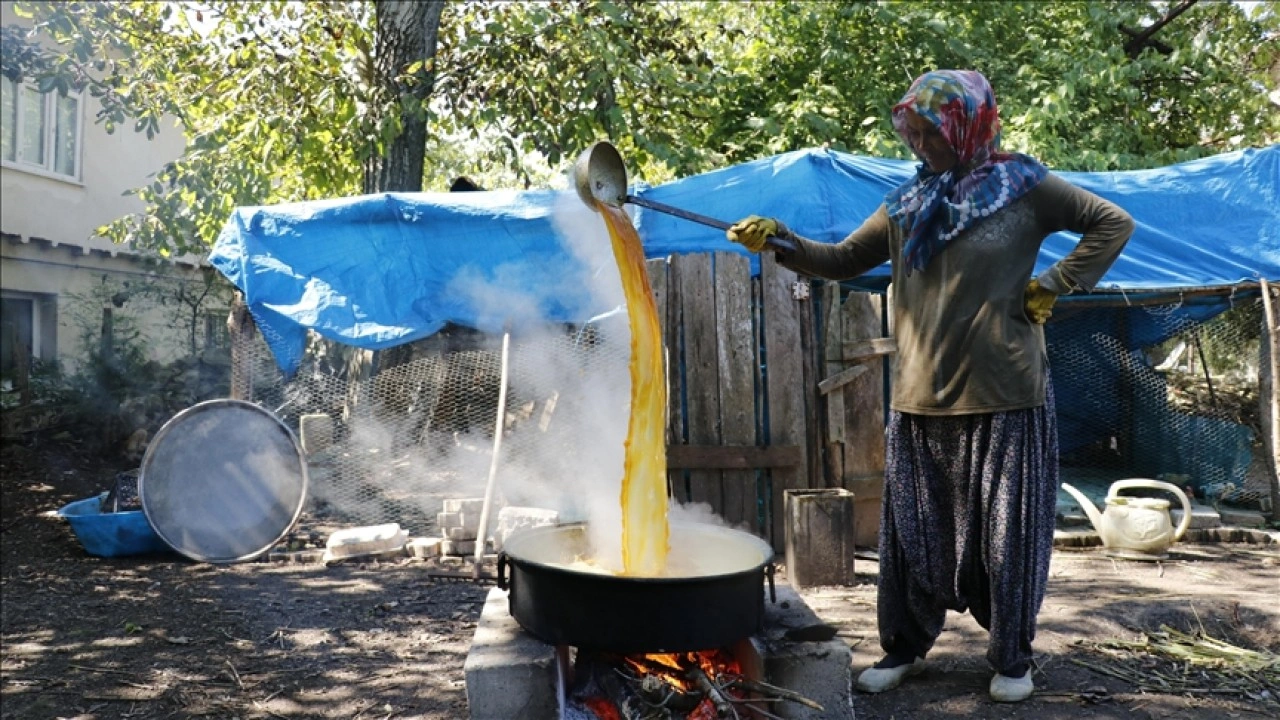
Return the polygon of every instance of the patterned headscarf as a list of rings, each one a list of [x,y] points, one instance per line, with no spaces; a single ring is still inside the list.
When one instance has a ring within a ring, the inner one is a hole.
[[[943,173],[933,173],[925,163],[919,166],[915,177],[887,194],[885,201],[890,218],[908,233],[902,256],[908,271],[920,270],[955,237],[1033,189],[1048,172],[1037,160],[1023,154],[999,152],[1000,126],[994,93],[987,79],[979,72],[968,70],[937,70],[919,76],[891,113],[895,129],[904,139],[908,113],[914,112],[936,126],[958,156],[956,166]]]

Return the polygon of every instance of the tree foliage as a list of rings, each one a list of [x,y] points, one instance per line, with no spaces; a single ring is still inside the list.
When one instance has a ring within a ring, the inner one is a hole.
[[[80,87],[102,104],[97,119],[109,132],[128,123],[149,136],[164,130],[166,116],[177,118],[189,140],[183,157],[165,165],[150,184],[135,191],[147,210],[121,219],[101,230],[106,237],[164,251],[200,250],[212,242],[236,206],[321,198],[358,192],[361,164],[393,135],[389,120],[377,126],[368,107],[369,5],[327,2],[322,13],[307,4],[280,1],[263,3],[217,2],[199,8],[149,2],[24,3],[19,5],[59,47],[48,54],[54,67],[41,77]]]
[[[888,122],[888,112],[915,75],[937,67],[970,67],[987,73],[1001,103],[1006,147],[1031,152],[1058,169],[1097,170],[1148,167],[1275,141],[1280,134],[1280,13],[1268,2],[1251,17],[1235,2],[1178,2],[641,2],[634,0],[551,0],[544,2],[451,2],[444,5],[436,51],[406,66],[380,69],[375,2],[218,1],[195,4],[142,2],[20,2],[37,29],[58,43],[42,50],[28,37],[6,28],[3,73],[33,78],[48,90],[82,87],[101,102],[100,123],[155,134],[174,116],[188,137],[188,151],[137,192],[147,209],[103,228],[105,236],[167,251],[204,249],[235,207],[350,195],[369,189],[363,172],[370,160],[404,152],[406,120],[422,122],[425,157],[423,188],[441,190],[457,175],[469,175],[488,187],[547,184],[593,140],[609,138],[621,150],[636,178],[656,182],[770,154],[819,145],[870,155],[907,157]],[[1138,47],[1132,37],[1178,8],[1184,10]]]
[[[708,167],[708,154],[683,134],[712,120],[705,102],[713,67],[697,27],[682,18],[687,3],[615,2],[588,0],[555,0],[543,3],[467,2],[451,20],[444,61],[452,68],[440,86],[441,119],[450,132],[479,140],[494,132],[500,140],[494,145],[499,161],[512,164],[531,152],[541,156],[553,168],[573,159],[590,141],[609,138],[630,161],[655,176]]]
[[[1006,146],[1035,154],[1052,167],[1075,170],[1107,170],[1149,167],[1275,141],[1280,134],[1280,114],[1274,93],[1280,85],[1280,16],[1270,7],[1250,20],[1235,3],[1203,2],[1195,4],[1152,36],[1155,42],[1130,57],[1125,48],[1132,38],[1121,29],[1148,27],[1170,12],[1174,3],[1021,2],[837,3],[786,2],[740,4],[729,19],[722,5],[704,7],[725,28],[714,51],[716,63],[725,73],[717,97],[719,122],[703,136],[703,142],[718,144],[728,162],[824,143],[854,153],[907,157],[888,120],[889,111],[916,75],[939,67],[980,69],[991,80],[1001,106]]]

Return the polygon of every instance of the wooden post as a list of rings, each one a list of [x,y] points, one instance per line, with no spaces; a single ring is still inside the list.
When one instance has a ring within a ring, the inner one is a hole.
[[[1264,332],[1260,344],[1262,358],[1260,364],[1260,402],[1263,419],[1264,444],[1270,453],[1267,463],[1270,479],[1271,516],[1272,520],[1280,520],[1280,389],[1276,381],[1280,374],[1280,339],[1277,331],[1278,321],[1269,283],[1265,278],[1260,281],[1264,313]]]
[[[255,324],[240,291],[236,291],[233,298],[227,324],[231,349],[231,376],[229,398],[250,401],[253,395],[252,367],[250,353],[255,330]]]
[[[665,367],[668,390],[666,440],[668,448],[684,443],[683,386],[680,368],[682,363],[681,346],[681,327],[678,270],[670,257],[646,261],[651,289],[654,293],[659,322],[661,327],[665,354]],[[668,465],[668,494],[683,501],[687,499],[685,489],[685,470]]]
[[[823,378],[817,327],[818,318],[814,308],[818,300],[813,297],[813,284],[808,277],[798,277],[793,283],[793,298],[797,303],[797,316],[800,333],[800,347],[802,362],[802,382],[804,418],[804,441],[807,446],[806,457],[806,473],[802,487],[809,488],[820,488],[824,486],[822,426],[817,384]]]
[[[824,459],[825,465],[824,488],[838,488],[843,486],[845,446],[845,408],[843,392],[822,392],[821,381],[818,389],[825,409],[824,430]],[[844,370],[842,354],[842,347],[844,340],[841,306],[840,285],[835,282],[827,282],[823,289],[824,330],[823,369],[823,380],[833,377]]]
[[[894,338],[881,337],[882,309],[880,297],[865,293],[852,293],[841,304],[837,288],[832,284],[828,286],[826,302],[834,316],[827,321],[826,377],[817,383],[818,395],[827,406],[826,443],[828,475],[826,484],[854,492],[855,543],[874,547],[878,541],[880,501],[883,495],[885,391],[882,358],[897,351]]]
[[[714,254],[714,276],[717,352],[720,398],[720,443],[728,445],[756,445],[754,379],[755,351],[752,325],[750,261],[744,255],[723,252]],[[755,470],[726,471],[722,473],[723,495],[722,517],[731,524],[744,524],[755,532],[759,531],[757,519],[757,474]]]
[[[808,309],[806,300],[798,300],[792,295],[797,274],[778,265],[773,253],[760,254],[764,361],[765,371],[765,396],[768,412],[767,443],[773,445],[799,445],[804,455],[798,469],[776,468],[771,471],[770,512],[770,538],[776,550],[784,550],[784,530],[783,495],[785,490],[805,488],[810,465],[806,435],[805,393],[813,391],[804,387],[804,363],[800,324]]]
[[[672,389],[671,379],[672,367],[672,351],[673,345],[670,340],[671,323],[668,317],[668,280],[667,273],[669,257],[646,260],[646,269],[650,286],[654,296],[657,314],[664,351],[664,372],[668,389],[667,402],[666,441],[668,445],[672,443],[671,409],[677,398]]]
[[[686,436],[690,445],[719,445],[720,388],[719,363],[717,355],[718,335],[711,255],[703,253],[676,256],[673,260],[679,271],[684,341],[684,370],[686,386]],[[723,487],[721,474],[717,471],[696,470],[689,473],[689,501],[707,503],[718,512],[723,506]]]

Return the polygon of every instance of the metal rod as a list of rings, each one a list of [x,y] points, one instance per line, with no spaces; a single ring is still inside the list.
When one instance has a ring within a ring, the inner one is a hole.
[[[1220,285],[1196,287],[1137,288],[1129,289],[1096,289],[1087,295],[1064,296],[1058,300],[1063,305],[1096,307],[1129,306],[1133,307],[1170,304],[1187,298],[1226,295],[1233,295],[1243,299],[1259,289],[1259,282],[1246,281],[1231,285]]]
[[[1195,331],[1192,335],[1193,341],[1201,361],[1203,373],[1207,384],[1212,406],[1217,409],[1218,405],[1216,393],[1212,381],[1209,365],[1204,351],[1199,332]]]
[[[727,230],[733,225],[720,220],[633,195],[627,195],[624,199],[626,203],[637,205],[704,225],[722,230]],[[796,247],[793,242],[772,236],[766,239],[766,244],[778,250],[794,251]]]

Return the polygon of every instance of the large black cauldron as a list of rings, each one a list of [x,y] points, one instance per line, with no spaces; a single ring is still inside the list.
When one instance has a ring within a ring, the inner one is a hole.
[[[498,561],[499,587],[509,590],[510,612],[522,627],[546,643],[626,654],[697,651],[725,647],[761,631],[764,614],[764,582],[767,577],[772,588],[772,548],[762,540],[742,531],[702,524],[671,524],[671,577],[649,578],[615,576],[572,567],[576,560],[589,555],[585,524],[527,529],[508,538]]]

